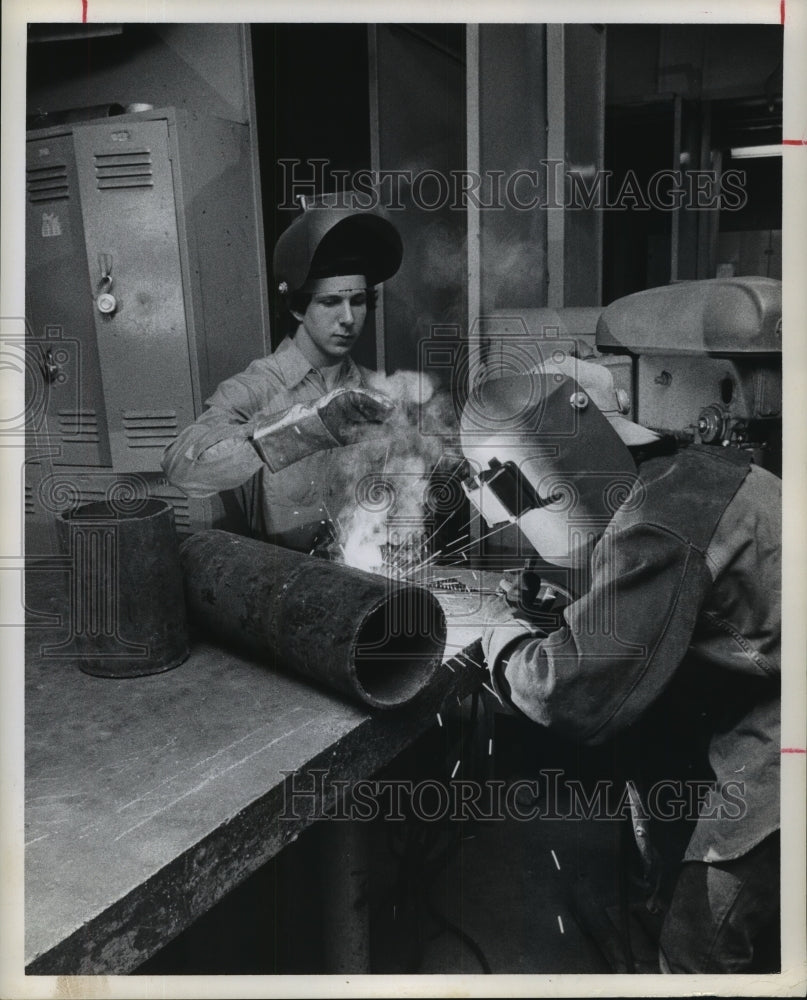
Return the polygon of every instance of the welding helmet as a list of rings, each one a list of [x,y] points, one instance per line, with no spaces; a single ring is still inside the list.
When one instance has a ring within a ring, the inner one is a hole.
[[[514,522],[532,547],[548,562],[565,566],[574,565],[589,552],[617,511],[623,504],[641,502],[636,466],[628,446],[647,444],[658,436],[626,418],[627,401],[624,395],[618,395],[607,367],[567,357],[561,361],[545,363],[532,371],[481,381],[468,398],[461,418],[461,444],[473,472],[462,488],[490,528]]]
[[[278,240],[274,250],[273,269],[277,290],[282,294],[302,290],[308,281],[340,275],[364,275],[369,287],[391,278],[400,267],[403,251],[400,235],[391,222],[379,213],[348,208],[330,208],[314,203],[295,219]]]

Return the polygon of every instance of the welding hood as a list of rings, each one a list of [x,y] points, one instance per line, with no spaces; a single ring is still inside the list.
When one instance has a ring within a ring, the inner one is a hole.
[[[400,266],[403,253],[402,241],[396,227],[379,213],[357,211],[353,209],[323,207],[315,204],[303,211],[278,239],[273,255],[273,272],[278,290],[282,292],[298,291],[308,279],[324,275],[333,261],[346,261],[348,269],[338,273],[364,274],[370,286],[386,280],[396,273]]]
[[[589,547],[638,485],[636,467],[630,451],[611,421],[592,400],[585,377],[579,381],[560,371],[549,369],[482,381],[464,406],[461,422],[461,445],[474,473],[462,486],[472,505],[479,511],[490,528],[509,522],[517,524],[524,536],[546,561],[568,566],[575,550]],[[651,440],[655,436],[633,424]]]

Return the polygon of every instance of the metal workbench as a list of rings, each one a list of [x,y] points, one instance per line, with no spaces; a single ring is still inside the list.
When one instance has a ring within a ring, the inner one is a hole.
[[[328,795],[295,800],[294,817],[282,816],[293,773],[297,788],[307,787],[306,771],[327,768],[329,780],[367,778],[390,761],[433,722],[444,700],[479,684],[474,670],[440,668],[437,684],[406,709],[373,713],[303,681],[271,670],[260,662],[197,640],[184,664],[163,674],[118,680],[85,675],[69,660],[46,654],[66,636],[59,572],[29,566],[26,606],[34,613],[26,638],[25,964],[27,974],[123,974],[132,971],[284,847],[327,806]],[[450,626],[446,656],[473,642],[474,628]]]

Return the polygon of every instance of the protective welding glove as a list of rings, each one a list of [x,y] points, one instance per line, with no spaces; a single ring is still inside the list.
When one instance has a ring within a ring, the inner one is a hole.
[[[538,561],[530,559],[522,570],[507,571],[496,589],[501,609],[507,609],[509,620],[502,617],[487,622],[481,637],[481,646],[490,677],[490,685],[505,705],[511,705],[510,689],[505,672],[510,649],[526,638],[545,637],[563,625],[563,608],[568,604],[569,596],[542,582],[536,568]]]
[[[485,600],[481,609],[480,620],[482,627],[480,642],[481,649],[487,674],[487,687],[492,691],[505,712],[514,710],[509,697],[510,693],[509,686],[504,679],[501,670],[501,654],[522,639],[531,637],[534,633],[532,626],[514,615],[513,609],[500,589],[496,594],[489,597]]]
[[[506,570],[498,585],[498,591],[503,597],[514,617],[529,621],[535,620],[545,609],[546,602],[545,595],[547,588],[543,587],[541,577],[535,568],[537,564],[535,560],[529,560],[524,568],[517,570]]]
[[[312,403],[296,404],[280,419],[276,414],[263,420],[258,415],[250,440],[255,449],[271,471],[276,472],[316,452],[356,442],[374,425],[381,425],[394,411],[394,403],[380,393],[359,388],[342,387],[334,390]]]

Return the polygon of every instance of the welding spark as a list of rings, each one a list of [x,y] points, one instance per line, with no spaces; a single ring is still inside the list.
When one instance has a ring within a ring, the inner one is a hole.
[[[487,684],[483,682],[482,686],[492,694],[496,697],[499,703],[503,705],[503,702],[499,694],[491,687]]]
[[[480,543],[484,540],[501,531],[510,526],[510,522],[506,522],[493,529],[472,542],[467,544],[460,549],[452,553],[452,555],[458,555],[462,552]]]
[[[442,549],[405,572],[402,576],[403,579],[408,578],[411,574],[423,569],[439,556],[442,554]]]
[[[334,524],[335,524],[341,534],[344,534],[343,529],[341,523],[338,518],[333,517],[328,507],[327,503],[323,499],[323,507],[325,511],[328,518]]]
[[[447,522],[451,518],[452,514],[449,514],[434,530],[425,540],[422,544],[420,548],[424,548],[438,533]]]
[[[467,660],[470,665],[477,667],[484,670],[483,664],[480,663],[472,658],[465,652],[462,652],[456,655],[459,657],[462,657]]]

